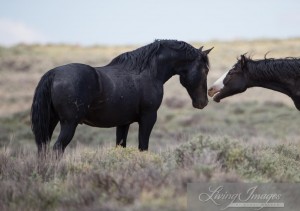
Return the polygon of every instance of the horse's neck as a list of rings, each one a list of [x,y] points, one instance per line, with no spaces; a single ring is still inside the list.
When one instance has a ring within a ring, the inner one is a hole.
[[[174,66],[173,68],[172,65],[168,64],[169,65],[161,64],[157,64],[156,69],[156,73],[155,78],[163,83],[164,83],[169,80],[172,76],[176,75],[173,70],[174,70]]]
[[[254,81],[249,82],[248,87],[261,87],[269,89],[280,92],[289,96],[293,101],[297,109],[300,110],[300,78],[292,78],[288,80],[280,80],[276,82],[264,81],[258,81],[252,80]]]
[[[175,74],[169,71],[167,71],[163,74],[156,75],[158,76],[156,78],[164,84],[166,82],[173,76],[175,75]]]
[[[163,84],[176,74],[176,73],[173,72],[174,68],[171,64],[159,63],[155,63],[155,61],[153,61],[153,65],[152,65],[143,71],[140,72],[141,77],[145,77],[147,78],[151,77],[155,80],[157,80]],[[106,65],[108,66],[100,67],[96,67],[95,69],[103,74],[107,74],[109,75],[112,71],[117,72],[124,73],[124,67],[117,65],[112,66],[110,65]]]
[[[280,92],[287,95],[291,97],[293,94],[293,92],[294,80],[281,80],[275,81],[261,80],[249,79],[252,77],[249,77],[248,83],[247,87],[260,87],[269,89]]]

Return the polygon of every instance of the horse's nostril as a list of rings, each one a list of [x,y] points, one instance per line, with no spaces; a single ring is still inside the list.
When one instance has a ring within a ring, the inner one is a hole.
[[[214,88],[209,88],[208,91],[212,91],[213,89]]]

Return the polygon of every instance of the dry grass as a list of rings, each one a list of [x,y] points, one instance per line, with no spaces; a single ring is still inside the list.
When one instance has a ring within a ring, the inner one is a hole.
[[[300,165],[299,150],[292,146],[281,145],[274,147],[263,146],[259,147],[250,147],[237,141],[219,137],[210,138],[202,136],[198,136],[191,141],[174,149],[159,153],[140,152],[135,148],[130,147],[126,149],[120,148],[76,148],[66,153],[63,159],[59,161],[50,156],[46,160],[38,161],[31,150],[7,148],[2,148],[0,152],[0,185],[1,189],[0,198],[0,210],[6,210],[120,210],[186,210],[186,183],[191,182],[205,182],[209,181],[228,182],[300,182]]]

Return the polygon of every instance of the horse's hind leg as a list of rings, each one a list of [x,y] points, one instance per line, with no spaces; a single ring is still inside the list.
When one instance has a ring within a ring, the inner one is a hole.
[[[129,128],[130,124],[127,125],[117,126],[116,133],[116,146],[121,146],[125,148],[126,146],[126,142]]]
[[[78,124],[78,123],[65,122],[61,122],[61,130],[58,138],[56,142],[53,147],[53,149],[59,156],[62,155],[65,149],[72,139],[75,133],[76,128]]]

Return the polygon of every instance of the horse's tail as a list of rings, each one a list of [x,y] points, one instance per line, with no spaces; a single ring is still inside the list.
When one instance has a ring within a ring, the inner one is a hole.
[[[35,136],[35,140],[38,148],[38,153],[40,154],[42,150],[46,150],[47,144],[51,138],[50,123],[51,119],[51,115],[54,115],[54,111],[52,107],[51,88],[54,76],[54,72],[55,71],[51,70],[44,74],[37,86],[34,94],[33,101],[31,109],[31,127],[33,132]]]

